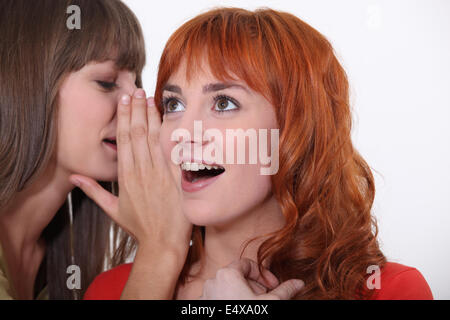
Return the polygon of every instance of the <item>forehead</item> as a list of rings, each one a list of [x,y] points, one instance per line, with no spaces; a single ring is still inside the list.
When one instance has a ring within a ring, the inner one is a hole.
[[[109,75],[120,76],[124,74],[129,75],[136,77],[137,75],[135,70],[131,70],[126,68],[119,68],[116,61],[112,60],[107,60],[105,61],[92,61],[87,64],[81,69],[79,71],[80,73],[88,75],[92,74],[99,75]]]
[[[97,69],[106,68],[110,69],[117,70],[119,69],[115,61],[110,59],[103,61],[91,61],[86,64],[83,68],[84,69]]]
[[[208,83],[229,82],[234,82],[239,83],[246,86],[245,82],[241,79],[231,72],[227,70],[227,72],[218,74],[212,69],[210,65],[205,59],[201,59],[197,62],[192,63],[188,63],[186,58],[183,58],[180,63],[177,69],[172,73],[167,82],[167,84],[175,84],[182,86],[187,86],[204,85]]]

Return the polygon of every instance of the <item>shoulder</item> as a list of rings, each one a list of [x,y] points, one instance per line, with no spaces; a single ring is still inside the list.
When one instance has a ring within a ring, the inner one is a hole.
[[[98,275],[90,285],[87,290],[84,296],[84,300],[119,300],[121,295],[129,276],[132,266],[132,262],[127,264],[123,264],[102,273]]]
[[[376,288],[372,299],[377,300],[432,300],[433,296],[430,288],[427,282],[421,273],[415,268],[392,262],[387,262],[381,270],[380,280],[378,288]]]

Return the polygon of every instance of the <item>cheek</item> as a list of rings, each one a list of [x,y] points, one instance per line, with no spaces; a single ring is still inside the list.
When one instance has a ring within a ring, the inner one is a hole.
[[[179,166],[175,164],[172,160],[171,155],[172,157],[172,151],[176,144],[175,142],[171,141],[171,137],[173,131],[171,126],[166,124],[163,122],[160,132],[160,138],[159,140],[161,148],[162,153],[165,160],[169,167],[173,177],[174,177],[175,181],[179,182],[181,177],[180,176],[180,171]],[[180,187],[182,186],[177,186]]]
[[[105,127],[108,122],[105,112],[101,106],[103,102],[96,98],[91,99],[87,96],[72,95],[61,99],[59,116],[60,126],[60,130],[62,138],[66,138],[70,141],[72,145],[80,145],[85,144],[89,145],[89,142],[92,141],[92,136],[97,135],[98,136],[102,128]]]
[[[111,123],[115,112],[114,105],[107,97],[102,97],[98,94],[90,93],[88,89],[84,89],[79,86],[79,90],[72,90],[72,89],[61,91],[59,103],[58,125],[57,159],[59,164],[69,171],[87,175],[97,179],[114,180],[117,173],[117,156],[113,150],[106,150],[102,143],[103,137],[115,135],[115,128]]]
[[[167,162],[169,162],[171,158],[172,147],[173,148],[175,144],[171,140],[171,136],[172,130],[170,126],[164,123],[163,123],[161,127],[160,134],[160,143],[163,154]]]
[[[228,199],[224,199],[227,203],[231,203],[238,212],[244,212],[261,204],[264,200],[271,192],[271,180],[270,176],[260,175],[260,165],[235,165],[232,172],[231,170],[226,182],[228,184],[226,187],[228,195],[223,195]]]
[[[99,129],[106,122],[105,115],[99,107],[100,101],[91,100],[81,97],[80,98],[71,100],[67,99],[62,99],[60,106],[60,116],[61,130],[67,133],[74,132],[80,132],[84,130],[85,134],[80,135],[79,138],[82,139],[91,132]]]

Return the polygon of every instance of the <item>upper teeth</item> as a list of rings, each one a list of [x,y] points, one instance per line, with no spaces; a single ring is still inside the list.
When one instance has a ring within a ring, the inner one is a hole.
[[[183,162],[181,165],[182,170],[189,171],[197,171],[206,169],[210,170],[213,169],[217,169],[221,168],[217,166],[212,166],[200,163]]]

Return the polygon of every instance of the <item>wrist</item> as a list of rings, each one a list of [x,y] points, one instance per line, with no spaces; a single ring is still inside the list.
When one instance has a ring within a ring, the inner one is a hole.
[[[169,268],[169,269],[180,272],[183,267],[185,263],[189,247],[189,246],[183,247],[185,246],[173,246],[161,244],[157,244],[153,242],[140,242],[137,249],[135,258],[135,262],[138,260],[142,260],[143,262],[148,261],[148,265],[150,265],[154,268],[155,267],[161,267],[165,269]],[[154,264],[156,260],[158,263]],[[142,265],[147,264],[143,263]]]
[[[186,255],[178,250],[172,250],[163,246],[151,242],[149,243],[143,243],[138,246],[132,269],[127,282],[121,296],[121,299],[172,299],[180,274],[185,262]]]

